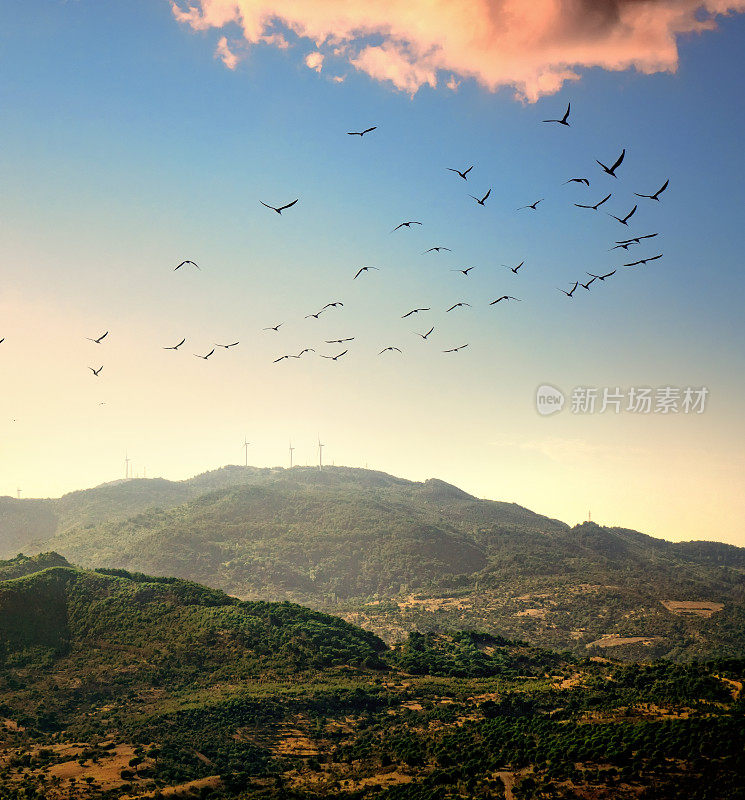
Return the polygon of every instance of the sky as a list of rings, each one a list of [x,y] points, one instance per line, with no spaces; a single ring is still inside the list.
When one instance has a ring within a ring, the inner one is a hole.
[[[6,4],[0,35],[0,181],[0,495],[44,498],[123,477],[125,452],[135,475],[179,479],[242,460],[247,437],[250,464],[288,466],[290,441],[298,464],[317,464],[319,436],[327,463],[374,468],[416,480],[438,476],[480,497],[510,501],[573,524],[588,518],[674,540],[711,539],[745,546],[743,243],[745,3],[738,0],[476,1],[191,0],[176,6],[162,0],[98,3],[89,0],[31,0]],[[630,412],[574,413],[571,397],[577,387],[620,389],[707,388],[703,413]],[[567,398],[562,411],[546,417],[536,410],[536,389],[554,386]],[[653,233],[659,236],[624,250],[610,250],[616,240]],[[617,271],[566,298],[575,280]],[[624,148],[627,156],[613,179],[595,161],[611,164]],[[541,121],[562,116],[571,101],[570,128]],[[280,216],[259,203],[282,204],[300,200]],[[622,264],[660,253],[662,258],[630,269]],[[598,203],[609,192],[613,197],[595,212],[573,205]],[[639,205],[627,228],[607,214],[622,216]],[[669,178],[659,202],[634,196],[653,193]],[[466,181],[447,169],[474,166]],[[241,343],[198,360],[219,343]],[[273,363],[308,346],[317,352]],[[325,340],[356,337],[340,349]],[[492,190],[483,207],[470,198]],[[424,224],[390,232],[408,219]],[[338,300],[317,319],[304,317]],[[201,266],[173,270],[185,258]],[[337,362],[319,357],[350,350]],[[346,135],[376,125],[364,138]],[[520,301],[489,302],[507,293]],[[402,319],[415,306],[432,309]],[[379,267],[352,279],[362,265]],[[178,352],[162,349],[187,338]],[[590,186],[564,181],[587,176]],[[535,210],[517,208],[543,198]]]

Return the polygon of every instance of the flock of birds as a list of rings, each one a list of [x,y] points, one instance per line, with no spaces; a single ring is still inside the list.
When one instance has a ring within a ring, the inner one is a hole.
[[[604,274],[586,273],[588,280],[578,278],[569,289],[555,288],[571,300],[579,286],[588,291],[595,281],[604,282],[616,274],[617,268]],[[350,343],[356,340],[354,336],[324,340],[324,345],[339,345],[338,352],[317,353],[322,358],[336,362],[350,352]],[[610,250],[628,250],[658,236],[656,232],[615,241]],[[627,151],[624,149],[611,165],[595,160],[604,175],[619,180],[617,171],[623,166]],[[240,341],[217,343],[206,353],[193,353],[195,357],[207,361],[220,348],[228,350],[238,346]],[[344,306],[342,301],[336,300],[326,304],[316,312],[307,314],[304,318],[318,320],[322,315]],[[576,208],[596,212],[613,197],[613,192],[609,192],[596,203],[573,203]],[[641,200],[657,202],[670,185],[668,178],[653,194],[633,193]],[[296,353],[285,353],[274,359],[274,363],[300,358],[316,351],[314,347],[304,347]],[[278,207],[260,200],[261,205],[281,216],[297,204],[301,198],[297,198]],[[662,252],[624,263],[623,267],[632,268],[648,264],[664,257]],[[542,120],[544,124],[555,124],[570,128],[571,102],[561,118]],[[623,216],[607,214],[627,229],[637,210],[637,203]],[[381,269],[377,266],[365,265],[356,269],[352,277],[353,282]],[[445,168],[467,183],[474,164],[462,169],[451,167]],[[394,227],[391,233],[424,225],[420,220],[405,220]],[[406,319],[432,311],[431,306],[420,306],[410,310],[400,317]],[[490,301],[488,305],[493,306],[503,302],[522,302],[517,296],[505,294]],[[587,177],[570,177],[563,183],[581,185],[589,189],[592,181]],[[174,267],[173,272],[186,268],[201,269],[196,261],[187,258]],[[516,209],[517,212],[528,211],[537,212],[544,197]],[[347,135],[363,138],[377,130],[379,126],[372,126],[360,131],[349,131]],[[492,193],[491,187],[483,196],[469,195],[479,206],[485,206]],[[425,250],[423,254],[452,252],[450,248],[437,244]],[[446,314],[472,305],[459,300],[444,310]],[[442,353],[457,353],[469,347],[469,342],[443,349]],[[105,344],[109,330],[95,337],[85,337],[97,345]],[[430,324],[429,329],[421,333],[417,331],[412,332],[427,342],[436,327]],[[381,349],[378,355],[403,352],[399,346],[391,345]],[[524,267],[524,260],[515,266],[501,265],[517,276]],[[187,341],[184,336],[179,342],[161,349],[169,351],[178,351]],[[284,322],[262,328],[267,334],[278,333]],[[474,266],[450,270],[469,278]],[[100,377],[104,366],[89,366],[92,376]]]

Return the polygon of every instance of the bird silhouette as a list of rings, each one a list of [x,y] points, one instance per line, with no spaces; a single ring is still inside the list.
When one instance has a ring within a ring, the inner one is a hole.
[[[197,263],[191,260],[183,260],[179,265],[174,268],[174,272],[175,271],[186,265],[191,265],[201,270],[201,269]]]
[[[601,166],[605,173],[612,176],[616,179],[615,171],[622,163],[625,157],[625,149],[623,149],[620,155],[614,164],[610,168],[598,160],[595,161]]]
[[[627,240],[617,240],[615,244],[621,245],[633,243],[639,244],[638,243],[645,239],[653,238],[659,235],[658,233],[650,234],[631,238]]]
[[[379,270],[379,268],[371,266],[363,266],[358,270],[353,279],[353,280],[357,278],[363,272],[365,272],[371,269],[375,270]]]
[[[215,351],[214,347],[210,352],[203,356],[202,356],[198,354],[194,354],[195,356],[204,360],[207,360]]]
[[[609,194],[595,205],[573,204],[577,207],[582,208],[592,209],[597,211],[599,207],[605,203],[613,194]]]
[[[5,337],[4,336],[1,340],[0,338],[0,344],[1,344],[5,341]]]
[[[349,341],[353,341],[356,337],[346,337],[348,338],[344,338],[336,340],[326,340],[325,343],[344,343]]]
[[[309,318],[319,319],[320,315],[322,314],[325,309],[321,309],[319,312],[310,314],[305,316],[306,319]]]
[[[520,302],[522,302],[517,298],[512,296],[504,295],[490,302],[489,305],[494,305],[504,300],[514,300]]]
[[[351,136],[356,135],[362,137],[367,134],[377,129],[377,126],[373,126],[361,131],[346,132],[348,133],[346,134]]]
[[[101,335],[97,338],[86,337],[88,340],[93,342],[97,344],[100,344],[104,338],[108,335],[108,331],[105,332],[105,333]]]
[[[341,353],[337,354],[339,355],[333,356],[321,355],[321,357],[327,359],[336,361],[338,359],[347,353],[348,353],[348,350],[346,350]]]
[[[467,180],[467,176],[469,172],[474,168],[472,164],[469,168],[462,172],[460,170],[453,168],[445,168],[449,171],[452,171],[458,174],[462,179]]]
[[[429,336],[434,330],[434,326],[430,328],[430,329],[427,333],[423,334],[416,332],[415,333],[426,341]]]
[[[477,196],[470,195],[479,205],[484,206],[485,206],[485,202],[488,198],[489,197],[491,192],[491,187],[484,196],[480,200]]]
[[[627,250],[633,244],[638,244],[638,242],[628,241],[629,242],[619,243],[608,249],[611,251],[615,249],[622,249]]]
[[[612,214],[607,214],[615,219],[620,223],[628,227],[628,221],[635,213],[637,209],[637,204],[632,209],[625,217],[621,218],[616,216]]]
[[[271,326],[263,328],[264,329],[261,330],[278,332],[279,328],[281,327],[283,323],[280,323],[275,326]]]
[[[451,269],[451,271],[457,272],[462,274],[467,277],[468,277],[469,272],[475,268],[473,267],[467,267],[469,268],[461,269]]]
[[[396,351],[400,353],[402,353],[402,351],[397,347],[390,346],[392,347],[387,347],[380,351],[378,355],[380,355],[386,352],[391,351]]]
[[[658,259],[665,255],[661,253],[653,257],[644,258],[637,261],[622,265],[626,267],[631,267],[639,265],[644,265],[651,261],[657,260]]]
[[[283,355],[278,358],[273,360],[273,363],[277,363],[283,360],[288,359],[292,356],[289,355]]]
[[[423,223],[416,221],[408,221],[400,224],[394,228],[391,232],[394,232],[401,228],[405,227],[410,229],[412,225],[416,224],[421,226]]]
[[[272,210],[281,215],[282,211],[292,207],[298,202],[299,198],[298,198],[293,201],[285,205],[279,207],[275,207],[260,201],[262,205]]]
[[[525,261],[521,261],[517,266],[513,268],[508,266],[509,265],[501,265],[508,269],[515,274],[518,274],[518,272],[523,265],[524,265]]]
[[[591,273],[586,273],[589,275],[593,278],[599,280],[604,281],[605,279],[610,277],[616,273],[616,272],[615,268],[614,270],[608,273],[601,276],[602,275],[598,275]]]
[[[443,351],[443,353],[451,353],[457,352],[469,346],[468,343],[467,343],[460,346],[449,349]]]
[[[298,354],[289,356],[292,358],[298,359],[303,355],[308,352],[314,352],[316,351],[312,348],[303,348]]]
[[[89,368],[96,377],[98,377],[103,369],[103,365],[96,369],[89,367]]]
[[[221,347],[225,349],[228,349],[238,345],[241,342],[237,341],[232,343],[226,344],[216,344],[216,347]]]
[[[440,253],[438,252],[443,251],[452,252],[450,248],[445,247],[441,246],[437,246],[428,249],[422,254],[426,254],[434,251]]]
[[[446,313],[447,313],[457,308],[462,307],[469,306],[472,304],[465,302],[459,302],[447,309]]]
[[[574,285],[570,291],[567,291],[557,287],[558,290],[563,293],[567,296],[571,298],[572,298],[575,291],[579,284],[577,280]]]
[[[402,316],[402,319],[406,318],[412,315],[420,312],[429,311],[432,309],[428,307],[427,308],[421,307],[423,308],[416,308],[408,312]]]
[[[339,307],[343,307],[343,302],[337,301],[329,303],[328,303],[324,306],[322,310],[324,310],[327,308],[333,308],[339,306]]]
[[[531,204],[526,205],[517,209],[518,210],[528,209],[537,210],[537,206],[541,201],[542,203],[543,199],[540,199]]]
[[[561,119],[552,119],[542,120],[542,122],[547,123],[557,123],[568,127],[571,125],[568,121],[571,109],[571,103],[569,103],[567,107],[566,111],[564,115]]]
[[[650,195],[635,193],[635,195],[639,197],[644,198],[655,200],[659,202],[659,195],[663,193],[667,188],[669,184],[669,178],[664,183],[661,188],[657,190],[654,194]]]
[[[162,349],[169,350],[178,350],[180,346],[184,344],[186,340],[184,337],[178,344],[174,346],[165,347]]]
[[[564,185],[571,183],[578,183],[583,184],[588,187],[590,186],[590,181],[586,178],[573,178],[564,182]]]
[[[586,284],[580,282],[579,285],[589,291],[589,289],[590,285],[597,279],[593,276]]]

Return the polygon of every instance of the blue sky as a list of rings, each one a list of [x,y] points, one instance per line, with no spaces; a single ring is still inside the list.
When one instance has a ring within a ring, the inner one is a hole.
[[[285,464],[290,437],[301,463],[313,461],[316,436],[321,433],[329,461],[376,467],[413,478],[440,476],[482,496],[515,501],[574,523],[592,506],[595,518],[671,538],[716,538],[745,544],[742,531],[743,284],[741,215],[745,196],[745,162],[741,150],[744,17],[721,18],[719,30],[681,39],[678,72],[649,75],[591,69],[559,92],[529,104],[517,101],[511,88],[492,92],[467,79],[454,91],[424,87],[412,97],[351,68],[339,85],[302,62],[313,47],[298,40],[287,50],[255,45],[233,72],[213,56],[219,32],[195,32],[175,20],[166,2],[99,3],[11,3],[0,38],[2,120],[0,230],[3,264],[0,426],[0,493],[48,496],[120,476],[124,449],[150,474],[179,477],[242,459],[240,444],[248,434],[254,464]],[[534,388],[545,381],[558,386],[707,385],[710,405],[700,417],[536,415]],[[569,300],[556,291],[586,274],[660,252],[665,258],[638,269],[620,269],[616,277]],[[357,337],[346,361],[305,360],[272,364],[277,356],[345,336]],[[573,207],[614,192],[605,208],[620,216],[670,177],[662,203],[641,200],[629,233],[609,216]],[[607,249],[618,238],[659,231],[661,236],[628,255]],[[192,357],[217,342],[240,339],[241,345],[204,363]],[[602,174],[594,159],[612,162],[623,147],[628,152],[617,181]],[[303,316],[336,299],[346,304],[316,322]],[[286,203],[298,196],[301,202],[280,218],[258,202]],[[562,113],[572,100],[571,129],[539,122]],[[399,319],[418,304],[433,307],[426,319]],[[185,257],[200,262],[202,272],[171,271]],[[467,184],[445,169],[475,164]],[[406,218],[423,221],[421,229],[389,231]],[[523,302],[488,307],[488,301],[512,293]],[[160,350],[185,336],[188,342],[177,355]],[[381,267],[353,282],[352,276],[363,263]],[[363,141],[344,132],[378,124]],[[412,333],[433,326],[437,334],[426,344]],[[84,339],[111,329],[105,347]],[[440,351],[467,342],[470,348],[449,358]],[[484,209],[467,196],[493,191]],[[421,255],[433,244],[451,247],[452,253]],[[445,315],[444,309],[462,299],[473,306]],[[527,261],[518,277],[499,265]],[[402,347],[403,356],[376,354],[387,345]],[[561,182],[587,175],[591,188]],[[514,209],[544,197],[536,212]],[[450,270],[474,265],[468,279]],[[260,329],[284,321],[277,336]],[[87,370],[106,363],[100,381]]]

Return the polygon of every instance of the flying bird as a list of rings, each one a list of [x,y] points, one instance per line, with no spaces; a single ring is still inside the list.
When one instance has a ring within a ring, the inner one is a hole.
[[[103,365],[96,369],[89,367],[89,369],[93,372],[94,376],[98,377],[103,368]]]
[[[353,279],[353,280],[357,278],[363,272],[365,272],[371,269],[378,270],[379,270],[379,268],[371,266],[363,266],[358,270]]]
[[[279,207],[275,207],[260,201],[262,205],[274,211],[280,215],[285,210],[293,206],[298,202],[299,198],[298,198],[293,201],[285,205]]]
[[[427,311],[431,310],[431,308],[415,308],[402,316],[402,319],[406,318],[416,313]]]
[[[479,205],[484,206],[485,206],[485,202],[488,198],[489,197],[491,192],[491,187],[484,196],[484,197],[480,199],[476,196],[470,195]]]
[[[283,323],[280,323],[275,326],[271,326],[263,328],[262,330],[268,331],[270,330],[276,332],[278,332],[279,327],[281,327]]]
[[[333,356],[321,355],[322,358],[333,360],[335,361],[347,353],[348,353],[348,350],[346,350],[341,353],[335,356]]]
[[[634,237],[630,239],[626,240],[617,240],[616,244],[620,245],[632,243],[640,243],[643,239],[653,238],[659,235],[658,233],[654,233],[646,235]]]
[[[589,275],[593,278],[596,279],[603,281],[616,273],[616,272],[615,268],[614,270],[608,273],[601,276],[602,275],[596,275],[592,273],[586,273]]]
[[[326,340],[325,344],[326,343],[344,343],[349,341],[353,341],[356,337],[347,337],[349,338],[344,338],[336,340]]]
[[[423,223],[416,221],[408,221],[400,224],[394,228],[391,232],[394,232],[400,228],[405,227],[410,229],[413,224],[422,225]]]
[[[458,174],[462,179],[467,180],[467,176],[469,172],[474,168],[472,164],[469,168],[462,172],[460,170],[453,168],[447,168],[448,171],[452,171]]]
[[[518,298],[511,296],[504,295],[490,302],[489,305],[493,305],[498,303],[502,301],[503,300],[514,300],[520,302],[521,302]]]
[[[97,338],[86,337],[88,340],[93,342],[97,344],[100,344],[103,339],[107,336],[109,332],[107,330],[105,333],[101,335]]]
[[[589,291],[589,289],[590,285],[597,279],[593,276],[586,284],[580,282],[579,286],[580,285],[584,288]]]
[[[284,355],[280,357],[274,360],[273,359],[273,363],[277,363],[283,360],[288,359],[292,356],[289,355]]]
[[[630,263],[622,265],[628,267],[632,267],[638,265],[644,265],[651,261],[657,260],[658,259],[665,255],[661,253],[653,257],[644,258],[637,261]]]
[[[337,301],[335,302],[327,303],[323,308],[322,310],[325,310],[327,308],[335,307],[344,305],[343,302]]]
[[[434,331],[434,326],[430,328],[430,329],[426,334],[422,334],[417,332],[414,333],[419,336],[425,340],[427,340],[428,336]]]
[[[501,265],[509,269],[515,274],[517,274],[521,267],[524,265],[525,261],[521,261],[517,266],[513,268],[508,266],[509,265]]]
[[[322,314],[325,309],[321,309],[320,311],[314,314],[313,313],[305,316],[306,319],[309,318],[319,319],[320,315]]]
[[[579,284],[579,283],[577,280],[571,290],[567,292],[567,291],[557,287],[557,289],[569,297],[572,298],[575,291]]]
[[[184,337],[178,344],[174,346],[165,347],[162,349],[171,350],[178,350],[180,346],[184,344],[186,340]]]
[[[669,184],[669,178],[664,183],[661,188],[657,190],[654,194],[650,195],[635,193],[635,195],[642,198],[646,198],[654,200],[659,201],[659,195],[663,193],[667,188]]]
[[[526,205],[517,209],[518,210],[528,209],[537,210],[537,206],[541,201],[542,203],[543,199],[540,199],[531,204]]]
[[[635,213],[637,209],[637,205],[635,205],[629,213],[625,217],[621,218],[616,216],[612,214],[607,214],[615,219],[620,223],[628,227],[628,221]]]
[[[215,351],[214,347],[210,352],[203,356],[196,354],[194,354],[195,356],[204,360],[207,360]]]
[[[615,175],[615,170],[620,166],[623,161],[625,157],[625,149],[623,149],[622,152],[614,164],[610,168],[598,160],[596,158],[596,162],[601,166],[605,173],[617,178],[617,175]]]
[[[402,351],[397,347],[387,347],[380,351],[378,355],[380,355],[388,351],[396,351],[400,353],[402,353]]]
[[[610,248],[608,250],[618,249],[622,249],[626,250],[633,244],[638,244],[638,242],[630,241],[617,244]]]
[[[221,347],[227,349],[231,348],[238,345],[241,342],[237,341],[232,343],[226,344],[216,344],[217,347]]]
[[[472,304],[465,302],[459,302],[447,309],[446,313],[447,313],[457,308],[462,307],[469,306]]]
[[[448,349],[443,351],[443,353],[451,353],[457,352],[469,346],[467,343],[465,344],[454,348]]]
[[[434,251],[440,253],[438,252],[443,251],[452,252],[450,248],[445,247],[441,246],[437,246],[428,249],[422,254],[426,254]]]
[[[314,352],[316,351],[312,348],[305,348],[299,352],[297,355],[291,355],[290,357],[298,359],[304,354],[308,352]]]
[[[469,272],[475,268],[473,267],[469,267],[465,269],[453,269],[450,271],[458,272],[462,274],[467,277]]]
[[[361,137],[377,129],[377,126],[372,126],[362,131],[358,131],[348,132],[347,135],[357,135]]]
[[[587,178],[573,178],[564,182],[564,185],[571,183],[578,183],[586,185],[588,188],[591,184]]]
[[[564,115],[561,119],[554,119],[542,120],[542,122],[547,123],[557,123],[568,127],[571,125],[568,121],[571,109],[571,103],[569,103],[567,107],[566,111]]]
[[[179,265],[174,268],[174,272],[175,271],[186,265],[191,265],[201,270],[201,269],[197,263],[191,260],[183,260]]]
[[[582,208],[592,209],[597,211],[599,207],[605,203],[613,194],[609,194],[595,205],[573,204],[577,207]]]

